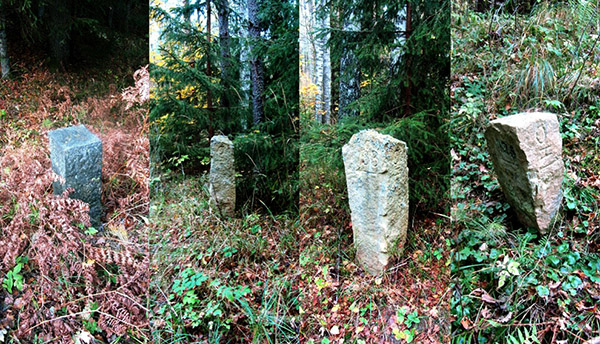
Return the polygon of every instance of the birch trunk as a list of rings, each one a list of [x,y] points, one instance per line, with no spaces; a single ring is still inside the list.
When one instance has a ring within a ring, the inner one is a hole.
[[[344,11],[343,28],[342,52],[340,60],[339,110],[338,118],[341,119],[348,117],[359,116],[359,110],[349,108],[360,96],[360,70],[358,60],[355,51],[356,47],[354,37],[359,28],[356,18],[351,9],[353,5],[352,2],[349,2],[350,11]]]
[[[398,63],[402,58],[404,51],[404,45],[406,41],[406,37],[405,35],[407,22],[406,21],[406,7],[402,7],[398,12],[395,22],[396,37],[394,41],[394,46],[390,53],[390,62],[392,66]]]
[[[330,51],[327,45],[330,35],[328,33],[316,35],[315,43],[316,59],[315,83],[317,86],[317,93],[315,97],[315,120],[324,124],[330,124],[331,94],[331,68]],[[315,14],[315,27],[316,31],[329,29],[330,25],[330,20],[329,9],[326,8],[327,0],[319,0]]]
[[[305,88],[310,86],[310,84],[314,84],[314,73],[315,69],[314,62],[314,43],[313,30],[314,14],[314,0],[300,0],[300,32],[299,47],[301,56],[300,63],[300,69],[302,76],[300,87]]]
[[[228,0],[217,0],[216,4],[218,13],[219,29],[220,56],[221,72],[221,84],[226,91],[220,100],[220,105],[225,108],[229,107],[230,103],[227,92],[230,86],[231,77],[230,64],[231,55],[230,50],[229,18],[229,5]]]

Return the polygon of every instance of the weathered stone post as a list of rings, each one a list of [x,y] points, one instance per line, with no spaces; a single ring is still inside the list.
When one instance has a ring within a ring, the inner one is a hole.
[[[509,203],[514,209],[519,219],[524,225],[536,228],[542,233],[546,233],[558,212],[563,195],[561,189],[563,179],[564,165],[561,157],[562,151],[562,141],[559,130],[559,123],[556,115],[551,113],[522,113],[497,119],[491,122],[485,133],[493,166],[503,191]]]
[[[48,133],[52,168],[55,173],[64,178],[64,184],[57,180],[53,184],[54,194],[61,194],[68,188],[73,188],[74,190],[70,197],[81,200],[89,204],[89,214],[92,225],[98,227],[102,213],[101,195],[102,191],[101,181],[102,169],[102,143],[100,139],[89,131],[84,125],[53,130]]]
[[[407,153],[407,147],[405,143],[390,136],[381,134],[374,130],[364,130],[352,136],[349,142],[342,149],[347,184],[355,247],[357,251],[357,258],[361,265],[371,274],[377,274],[383,272],[388,263],[389,253],[393,244],[398,243],[403,246],[406,240],[406,233],[408,225],[408,211],[409,203]]]
[[[209,190],[211,207],[217,210],[221,215],[234,216],[235,212],[236,193],[235,186],[234,148],[232,143],[225,135],[218,135],[211,138],[211,160],[209,180]]]

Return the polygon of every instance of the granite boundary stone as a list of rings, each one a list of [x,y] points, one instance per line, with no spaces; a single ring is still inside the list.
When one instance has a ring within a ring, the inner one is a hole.
[[[103,212],[101,202],[102,186],[101,182],[102,170],[102,141],[83,125],[69,127],[49,131],[50,153],[53,171],[64,179],[64,183],[56,180],[53,184],[54,194],[60,195],[68,188],[73,188],[74,192],[69,197],[81,200],[89,204],[90,212],[90,220],[93,226],[98,227]]]
[[[222,215],[235,216],[236,191],[235,188],[235,180],[234,147],[232,142],[225,135],[218,135],[212,137],[210,145],[211,162],[210,166],[209,183],[210,204],[212,208]]]
[[[397,244],[401,247],[405,245],[408,222],[409,197],[408,180],[407,153],[406,143],[390,136],[381,134],[374,130],[363,130],[353,136],[342,150],[345,169],[354,240],[357,259],[368,273],[375,275],[384,271],[388,263],[393,244]]]
[[[562,158],[562,143],[557,116],[551,113],[534,112],[512,115],[491,121],[485,133],[489,151],[493,166],[504,194],[522,224],[538,229],[542,233],[546,233],[552,225],[559,210],[563,195],[561,190],[564,170],[564,164]]]

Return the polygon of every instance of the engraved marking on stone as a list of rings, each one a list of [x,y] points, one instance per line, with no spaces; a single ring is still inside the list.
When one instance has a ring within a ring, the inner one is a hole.
[[[545,124],[543,123],[539,123],[537,124],[536,133],[536,139],[539,144],[543,144],[547,146],[546,141],[546,137],[547,133]]]

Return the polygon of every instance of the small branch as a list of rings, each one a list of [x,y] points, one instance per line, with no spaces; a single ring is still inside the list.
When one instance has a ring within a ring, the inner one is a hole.
[[[32,327],[31,327],[25,331],[26,333],[31,331],[36,328],[48,323],[58,320],[77,316],[92,313],[98,313],[100,314],[116,320],[136,329],[141,332],[143,332],[141,328],[138,326],[125,321],[114,316],[110,314],[97,310],[86,310],[88,311],[83,311],[75,313],[69,314],[64,315],[59,317],[43,321]]]

